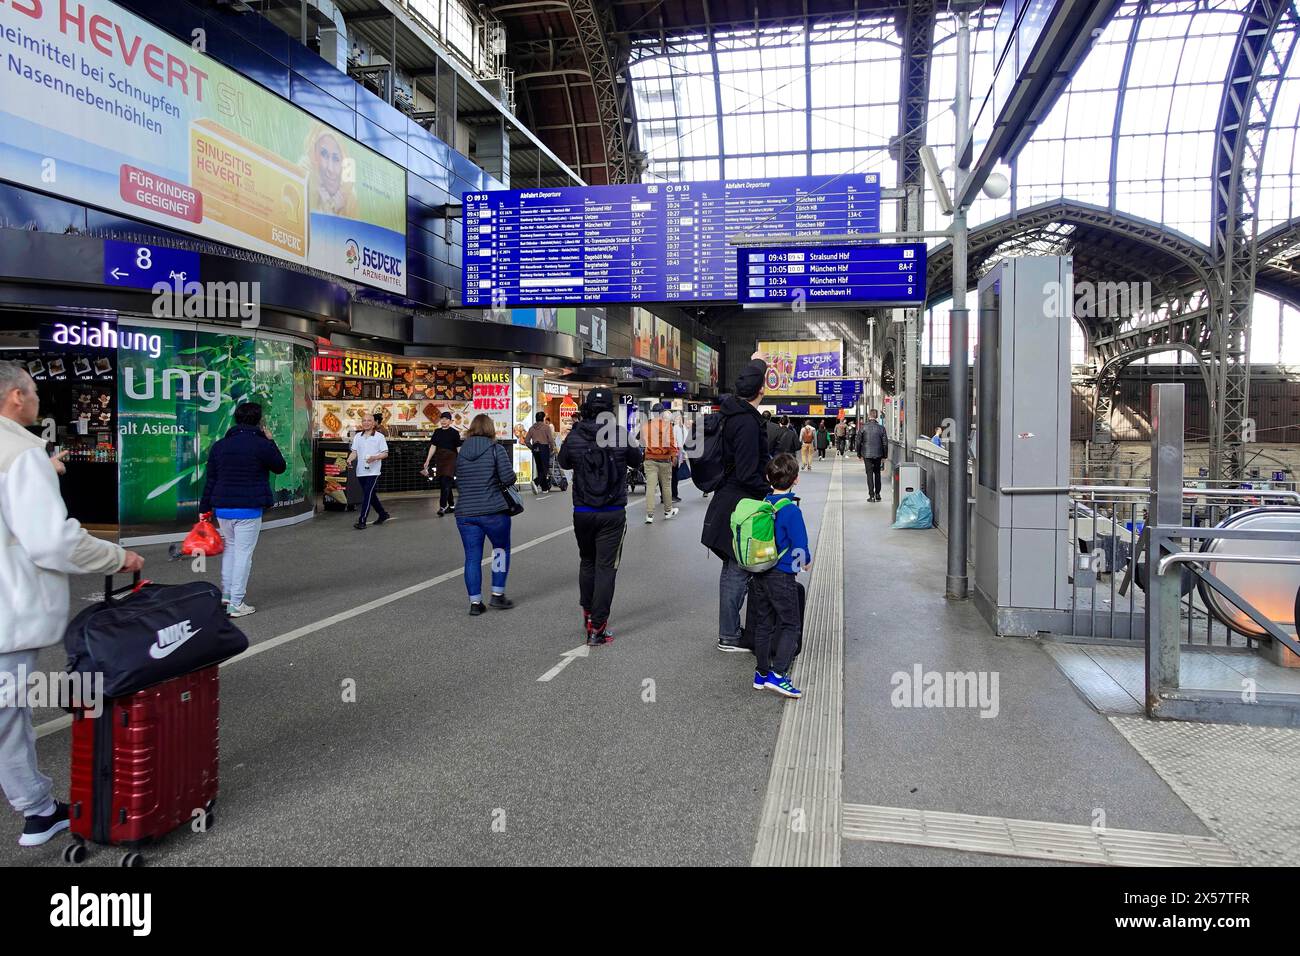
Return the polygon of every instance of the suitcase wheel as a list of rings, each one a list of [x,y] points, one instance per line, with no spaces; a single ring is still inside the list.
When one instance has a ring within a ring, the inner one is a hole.
[[[84,843],[79,841],[72,843],[65,848],[62,855],[64,862],[72,864],[81,864],[87,859],[88,851]]]
[[[119,863],[119,867],[140,867],[144,865],[145,860],[143,855],[135,851],[128,851],[121,859]]]

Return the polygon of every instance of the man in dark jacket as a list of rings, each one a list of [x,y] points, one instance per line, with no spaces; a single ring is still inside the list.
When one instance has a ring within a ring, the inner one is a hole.
[[[734,394],[724,396],[720,404],[723,421],[721,434],[725,471],[723,482],[711,500],[703,525],[701,542],[723,561],[720,577],[719,634],[718,649],[731,652],[749,650],[741,641],[740,610],[745,598],[750,576],[735,560],[731,539],[730,517],[737,504],[744,498],[763,499],[771,490],[764,475],[770,455],[765,425],[756,408],[763,396],[766,364],[756,352],[737,379]]]
[[[611,642],[614,636],[608,625],[626,526],[627,486],[628,468],[641,464],[644,455],[615,414],[614,395],[609,389],[597,388],[589,392],[581,409],[581,420],[574,424],[559,451],[557,462],[562,469],[573,470],[572,492],[574,531],[580,553],[579,588],[588,645],[597,646]]]
[[[773,419],[771,411],[763,411],[762,416],[764,423],[768,452],[770,457],[774,457],[778,454],[785,452],[793,454],[797,452],[797,435],[791,432],[787,426],[784,419],[779,422]]]
[[[869,489],[869,501],[881,502],[881,472],[882,462],[888,455],[888,441],[885,429],[878,421],[880,411],[873,409],[869,411],[869,419],[859,432],[857,440],[857,456],[864,459]]]
[[[783,417],[780,423],[781,434],[772,450],[773,457],[778,454],[787,453],[797,457],[800,443],[798,432],[787,417]]]
[[[239,617],[254,613],[256,609],[245,602],[247,584],[251,571],[252,558],[260,532],[263,510],[275,504],[268,475],[284,473],[287,467],[284,458],[262,423],[262,405],[245,401],[234,412],[235,425],[209,450],[206,481],[199,508],[201,514],[214,513],[225,543],[221,565],[223,600],[231,617]]]

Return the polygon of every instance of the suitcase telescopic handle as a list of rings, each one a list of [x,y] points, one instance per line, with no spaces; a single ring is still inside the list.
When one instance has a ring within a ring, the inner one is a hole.
[[[133,572],[132,583],[130,586],[121,588],[115,590],[113,586],[113,582],[115,575],[111,574],[105,576],[105,589],[104,591],[106,603],[112,603],[115,597],[136,591],[143,586],[141,572],[138,570]]]

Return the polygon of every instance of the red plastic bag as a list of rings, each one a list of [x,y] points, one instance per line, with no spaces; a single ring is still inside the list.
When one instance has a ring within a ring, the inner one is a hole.
[[[206,557],[221,554],[224,549],[224,543],[220,533],[216,526],[210,522],[211,513],[204,513],[193,527],[184,540],[181,549],[181,555],[194,555],[202,552]]]

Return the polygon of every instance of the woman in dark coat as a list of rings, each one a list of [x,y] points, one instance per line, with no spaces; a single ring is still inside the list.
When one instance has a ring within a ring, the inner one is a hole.
[[[826,451],[830,444],[830,433],[827,428],[825,420],[822,420],[818,426],[816,434],[816,445],[818,452],[819,459],[824,460]]]

